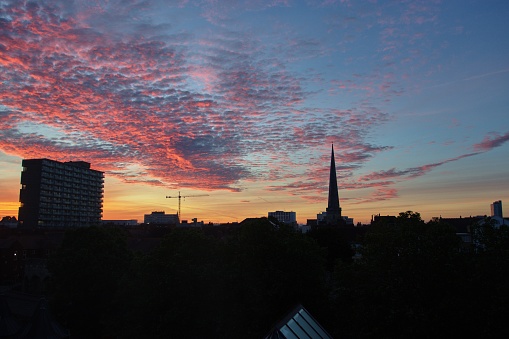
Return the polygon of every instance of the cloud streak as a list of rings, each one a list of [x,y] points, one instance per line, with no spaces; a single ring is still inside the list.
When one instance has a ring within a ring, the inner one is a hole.
[[[439,166],[473,156],[474,156],[480,153],[478,152],[474,153],[470,153],[438,162],[415,167],[408,168],[403,170],[397,170],[396,168],[392,168],[388,170],[376,171],[359,177],[359,182],[374,182],[378,180],[388,180],[405,179],[403,180],[413,179],[424,175]]]
[[[479,151],[489,151],[497,147],[501,146],[508,141],[509,141],[509,132],[506,132],[506,133],[502,135],[495,133],[493,135],[489,135],[484,138],[482,142],[478,143],[473,146],[474,150]]]

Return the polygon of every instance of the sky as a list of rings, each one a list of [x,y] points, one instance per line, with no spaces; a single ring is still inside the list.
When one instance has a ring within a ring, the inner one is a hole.
[[[248,217],[266,216],[269,210],[295,211],[301,224],[326,209],[331,145],[334,144],[340,200],[343,214],[365,224],[374,214],[393,215],[409,210],[420,212],[423,218],[489,215],[492,201],[509,201],[509,0],[382,1],[378,0],[196,0],[44,0],[0,0],[0,216],[18,216],[21,159],[47,158],[59,161],[90,161],[91,168],[105,172],[103,219],[138,219],[153,211],[177,212],[179,200],[165,197],[182,195],[182,220],[195,218],[208,222],[239,222]]]

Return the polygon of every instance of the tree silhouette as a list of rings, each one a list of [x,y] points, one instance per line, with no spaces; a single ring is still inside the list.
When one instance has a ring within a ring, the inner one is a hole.
[[[60,247],[56,253],[50,260],[48,265],[51,273],[50,289],[52,305],[57,316],[64,326],[69,328],[74,337],[99,337],[103,334],[107,315],[110,310],[112,297],[116,292],[120,279],[127,269],[132,256],[126,245],[126,237],[120,230],[112,228],[86,227],[68,231]]]
[[[167,235],[159,247],[152,253],[135,260],[115,303],[120,308],[129,309],[112,322],[113,333],[125,337],[164,337],[195,338],[199,337],[214,338],[260,338],[269,331],[273,324],[297,303],[304,303],[317,310],[327,299],[323,282],[324,275],[322,250],[311,239],[295,232],[289,227],[269,222],[265,217],[244,222],[239,230],[226,239],[221,240],[204,235],[200,230],[178,229]]]

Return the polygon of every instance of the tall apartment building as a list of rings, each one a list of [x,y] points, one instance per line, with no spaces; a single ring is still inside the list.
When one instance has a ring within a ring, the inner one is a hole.
[[[22,163],[23,169],[21,174],[20,205],[18,219],[20,227],[26,228],[47,227],[77,227],[88,226],[101,223],[104,180],[104,173],[99,171],[90,169],[90,163],[79,161],[62,162],[46,159],[24,159]]]

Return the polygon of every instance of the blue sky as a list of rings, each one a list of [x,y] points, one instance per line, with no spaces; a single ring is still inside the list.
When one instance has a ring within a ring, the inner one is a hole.
[[[84,160],[106,173],[104,219],[138,219],[156,209],[174,213],[178,204],[164,197],[181,191],[187,195],[209,194],[205,197],[187,199],[183,205],[183,217],[218,222],[265,215],[269,210],[295,210],[301,223],[326,209],[330,145],[335,145],[342,212],[360,222],[367,222],[373,214],[394,214],[407,210],[419,211],[424,217],[489,214],[489,204],[496,200],[508,200],[509,80],[509,1],[207,1],[120,0],[116,1],[3,1],[0,9],[0,215],[17,215],[21,158],[48,158],[61,161]]]

